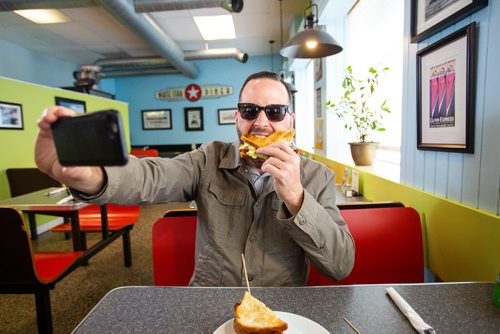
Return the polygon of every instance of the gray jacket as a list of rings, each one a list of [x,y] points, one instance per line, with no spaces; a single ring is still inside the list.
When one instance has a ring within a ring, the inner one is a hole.
[[[301,158],[301,179],[305,192],[303,205],[295,216],[290,216],[285,206],[274,190],[272,176],[258,198],[252,181],[240,159],[238,143],[208,142],[198,149],[178,156],[172,159],[160,158],[148,158],[138,159],[132,156],[127,166],[105,168],[108,180],[107,185],[101,194],[90,201],[101,204],[108,202],[125,205],[196,200],[198,210],[198,218],[195,257],[195,270],[191,280],[192,286],[245,286],[245,281],[240,253],[244,253],[251,286],[299,286],[305,284],[308,276],[308,260],[312,261],[316,268],[331,279],[340,280],[349,274],[354,264],[354,241],[335,203],[335,178],[332,170],[317,162]]]

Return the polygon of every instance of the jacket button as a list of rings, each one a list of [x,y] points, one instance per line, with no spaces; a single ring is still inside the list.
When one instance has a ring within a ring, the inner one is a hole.
[[[251,237],[250,235],[250,240],[251,242],[255,242],[257,238],[255,237],[257,236],[252,235]]]
[[[253,279],[254,277],[250,275],[249,274],[248,279],[249,281],[253,281]]]

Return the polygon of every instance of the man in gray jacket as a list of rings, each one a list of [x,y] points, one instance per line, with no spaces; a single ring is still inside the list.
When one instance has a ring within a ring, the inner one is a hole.
[[[277,142],[256,151],[270,157],[263,164],[251,159],[241,159],[239,155],[239,143],[208,142],[197,149],[171,159],[159,158],[130,159],[127,165],[122,167],[62,167],[57,158],[50,126],[60,116],[72,114],[68,109],[54,107],[48,109],[38,123],[40,129],[35,148],[35,160],[40,170],[70,187],[75,198],[94,203],[114,203],[124,205],[196,200],[198,210],[195,269],[191,281],[192,286],[245,286],[245,280],[240,253],[245,255],[249,279],[252,286],[303,286],[307,280],[309,259],[325,276],[338,281],[349,274],[354,264],[354,241],[335,204],[335,178],[333,172],[322,164],[301,158],[286,142]],[[236,122],[238,136],[247,133],[263,137],[276,131],[294,129],[294,115],[290,108],[291,94],[284,82],[275,73],[259,72],[249,77],[244,83],[240,93]]]

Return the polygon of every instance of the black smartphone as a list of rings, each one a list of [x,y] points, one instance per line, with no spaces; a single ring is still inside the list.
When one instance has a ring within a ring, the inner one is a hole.
[[[52,126],[52,132],[59,161],[64,166],[118,166],[126,164],[128,160],[128,153],[125,140],[122,121],[119,113],[115,110],[105,110],[69,117],[60,117]]]

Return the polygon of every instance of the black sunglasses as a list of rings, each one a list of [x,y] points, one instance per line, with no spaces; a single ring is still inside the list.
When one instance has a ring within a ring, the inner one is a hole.
[[[267,117],[269,121],[276,122],[282,121],[285,117],[287,112],[290,114],[289,105],[273,104],[262,107],[256,104],[250,103],[238,103],[238,110],[242,118],[246,120],[253,120],[257,119],[261,110],[264,110]]]

